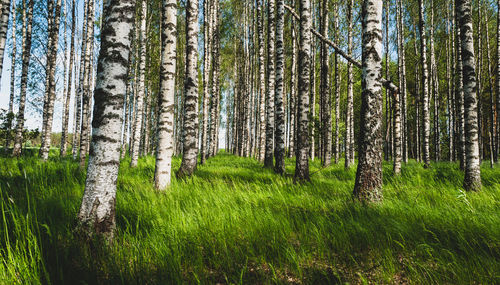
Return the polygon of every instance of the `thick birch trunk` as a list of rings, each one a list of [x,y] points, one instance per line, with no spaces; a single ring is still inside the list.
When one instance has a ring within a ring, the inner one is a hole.
[[[310,180],[309,175],[309,114],[310,108],[309,104],[310,84],[310,70],[311,66],[310,62],[311,46],[311,13],[310,0],[300,0],[300,29],[299,52],[299,72],[297,112],[297,134],[296,167],[294,180],[298,182]]]
[[[181,178],[187,176],[191,176],[195,170],[197,166],[198,147],[197,146],[198,112],[198,72],[197,68],[198,52],[198,0],[187,0],[186,7],[186,70],[184,92],[185,96],[184,109],[184,116],[183,127],[184,133],[183,156],[181,166],[177,173],[177,177]]]
[[[272,168],[274,165],[273,159],[274,155],[274,138],[275,132],[274,127],[275,107],[274,102],[275,98],[275,86],[276,82],[275,77],[275,6],[275,0],[268,0],[268,69],[266,96],[266,136],[264,164],[265,168]]]
[[[277,14],[276,21],[276,78],[275,101],[276,106],[275,133],[275,164],[274,171],[278,174],[283,175],[285,172],[285,120],[284,97],[284,46],[283,42],[284,34],[284,0],[277,0],[276,10]]]
[[[158,144],[156,157],[155,180],[155,187],[160,190],[167,188],[170,184],[171,180],[171,162],[173,154],[174,136],[174,115],[175,91],[176,57],[177,33],[177,0],[163,0],[162,21],[162,46],[161,61],[160,80],[161,88],[158,102],[159,106],[158,129]]]
[[[464,87],[465,125],[465,132],[466,144],[465,142],[466,158],[464,188],[469,191],[477,191],[481,190],[481,178],[478,137],[478,124],[476,84],[475,57],[473,39],[473,31],[471,5],[471,0],[457,0],[457,6],[456,6],[459,24],[462,52]]]
[[[134,20],[134,0],[111,0],[105,2],[103,9],[103,26],[101,39],[102,45],[98,62],[98,70],[95,93],[95,97],[92,140],[84,195],[78,216],[81,233],[86,237],[101,236],[111,239],[115,228],[116,187],[119,166],[121,125],[122,121],[122,113],[123,99],[126,91],[128,68],[128,63],[131,41],[131,32]]]
[[[362,202],[376,202],[382,200],[382,105],[383,101],[382,94],[382,86],[379,81],[382,76],[382,67],[381,63],[382,55],[382,0],[372,1],[365,0],[362,6],[362,62],[363,66],[362,85],[361,128],[359,143],[359,160],[354,190],[354,196]]]

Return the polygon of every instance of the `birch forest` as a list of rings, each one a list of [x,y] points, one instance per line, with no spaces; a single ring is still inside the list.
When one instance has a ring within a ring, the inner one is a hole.
[[[0,0],[0,284],[500,284],[500,0]]]

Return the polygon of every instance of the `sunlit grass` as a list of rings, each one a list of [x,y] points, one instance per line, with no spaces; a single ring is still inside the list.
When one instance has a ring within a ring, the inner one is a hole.
[[[83,191],[85,175],[74,161],[53,158],[45,164],[30,156],[19,160],[0,158],[0,168],[3,218],[0,224],[1,279],[8,283],[106,283],[160,284],[185,283],[361,283],[368,281],[375,283],[468,283],[491,284],[500,282],[500,168],[490,169],[485,162],[482,175],[484,188],[479,194],[462,192],[463,175],[455,164],[439,163],[426,171],[416,161],[404,166],[401,177],[393,177],[391,163],[384,164],[384,203],[364,207],[352,201],[351,193],[354,185],[355,168],[345,171],[342,163],[325,169],[316,161],[311,164],[312,182],[304,185],[293,185],[294,161],[287,161],[287,176],[280,177],[262,168],[257,161],[221,154],[198,168],[195,176],[184,181],[173,180],[172,187],[163,193],[153,190],[154,157],[140,159],[138,168],[130,170],[128,160],[123,161],[119,176],[117,200],[117,232],[115,240],[106,250],[100,243],[84,245],[74,239],[72,232]],[[181,160],[175,159],[173,168],[178,168]]]

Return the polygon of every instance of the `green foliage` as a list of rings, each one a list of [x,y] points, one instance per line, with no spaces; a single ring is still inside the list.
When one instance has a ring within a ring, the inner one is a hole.
[[[322,170],[317,160],[311,165],[312,183],[294,186],[292,179],[294,160],[287,161],[288,176],[280,177],[265,169],[256,161],[223,154],[210,160],[196,172],[195,176],[185,181],[175,181],[166,193],[153,190],[154,157],[140,159],[138,168],[130,169],[127,159],[122,163],[118,183],[117,206],[117,233],[113,243],[106,247],[101,244],[83,245],[74,239],[73,232],[75,218],[80,205],[86,174],[78,168],[78,164],[67,159],[58,159],[55,154],[47,164],[29,156],[19,160],[0,158],[0,188],[3,217],[0,223],[0,283],[62,283],[66,284],[127,283],[137,284],[222,283],[365,283],[467,283],[492,284],[500,282],[500,170],[483,167],[483,188],[481,193],[466,193],[461,190],[463,176],[456,165],[445,163],[434,164],[431,169],[425,170],[414,161],[404,166],[400,177],[392,177],[392,165],[384,164],[384,203],[365,207],[351,200],[356,168],[345,171],[342,163]],[[175,159],[173,168],[177,168],[181,160]]]

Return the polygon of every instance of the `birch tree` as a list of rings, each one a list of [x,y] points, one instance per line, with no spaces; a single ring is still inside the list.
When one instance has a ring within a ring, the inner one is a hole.
[[[131,160],[130,167],[137,167],[138,160],[140,151],[140,145],[142,134],[148,131],[143,127],[144,119],[144,100],[146,88],[145,85],[146,57],[146,39],[147,33],[146,29],[147,15],[147,0],[142,0],[141,5],[141,10],[140,39],[139,43],[140,57],[138,60],[140,61],[139,66],[139,80],[136,102],[135,117],[134,126],[135,130],[132,141],[133,145],[131,156]]]
[[[275,129],[275,164],[274,171],[278,174],[283,175],[285,172],[285,119],[284,96],[284,45],[283,41],[284,35],[284,0],[277,0],[276,11],[276,73],[275,106],[276,110]]]
[[[346,130],[345,143],[346,151],[345,168],[348,169],[354,161],[354,140],[353,99],[353,78],[352,63],[348,61],[347,66],[348,79],[347,82],[347,103],[346,126]],[[347,14],[348,26],[348,55],[352,57],[353,43],[353,12],[354,0],[348,0]]]
[[[92,91],[90,89],[91,84],[90,80],[91,66],[92,66],[91,55],[93,52],[94,24],[94,0],[89,0],[87,7],[87,17],[86,22],[84,22],[86,32],[85,39],[84,67],[82,91],[82,115],[80,141],[80,155],[79,153],[80,165],[83,169],[85,165],[87,156],[87,148],[90,137],[89,129],[90,130],[89,122],[90,118],[90,111]]]
[[[3,70],[3,66],[4,54],[7,38],[8,27],[10,11],[10,6],[11,0],[1,0],[0,3],[0,78]],[[15,14],[13,14],[14,16],[15,18]]]
[[[382,56],[382,0],[376,0],[370,1],[364,0],[362,6],[361,18],[362,20],[362,94],[359,147],[359,160],[354,189],[354,196],[359,200],[363,202],[376,202],[382,199],[382,131],[381,127],[382,123],[382,86],[379,81],[382,76],[382,66],[381,62]]]
[[[464,84],[463,88],[465,113],[465,132],[466,144],[465,142],[466,158],[464,188],[469,191],[479,191],[481,188],[480,165],[478,137],[478,124],[476,84],[475,55],[473,37],[473,31],[471,5],[471,0],[457,0],[456,6],[460,32],[462,55],[462,59]]]
[[[122,121],[122,113],[123,99],[126,91],[129,55],[131,42],[131,32],[134,21],[135,0],[108,0],[104,2],[101,38],[101,49],[98,61],[98,70],[96,83],[92,138],[85,190],[78,216],[81,233],[89,238],[99,234],[111,240],[115,227],[116,187],[119,166],[121,125]]]
[[[298,69],[299,71],[297,113],[297,134],[296,166],[294,180],[298,182],[310,180],[309,173],[309,112],[310,108],[309,104],[310,80],[310,72],[311,36],[312,36],[310,31],[312,21],[310,7],[310,0],[300,0],[300,29],[299,52],[299,64]]]
[[[274,158],[274,123],[275,107],[274,103],[275,97],[275,85],[276,81],[275,72],[275,0],[268,0],[268,60],[267,64],[268,66],[267,70],[268,74],[267,78],[266,99],[266,140],[265,149],[264,166],[271,169],[274,165],[273,156]]]
[[[332,137],[332,125],[331,102],[330,90],[329,73],[329,54],[328,52],[329,48],[325,42],[321,42],[320,47],[321,60],[320,69],[320,106],[321,110],[320,114],[322,147],[321,155],[322,167],[328,167],[331,163]],[[328,39],[328,26],[329,22],[328,11],[328,0],[322,0],[321,20],[320,27],[320,33]],[[337,84],[335,88],[337,90]],[[338,71],[337,67],[335,70]]]
[[[198,72],[197,68],[198,50],[198,0],[187,0],[186,5],[186,67],[184,91],[185,96],[184,107],[184,111],[183,128],[184,132],[183,151],[183,156],[180,168],[176,174],[178,178],[182,178],[186,176],[191,176],[197,167],[197,161],[198,151],[197,142],[198,116]]]
[[[39,152],[42,159],[47,161],[51,143],[51,139],[54,110],[54,105],[56,98],[56,82],[55,77],[56,69],[59,34],[59,30],[61,15],[61,8],[62,0],[57,0],[55,7],[55,11],[49,11],[49,17],[55,17],[50,21],[49,30],[49,36],[48,40],[46,76],[47,77],[46,84],[45,98],[44,103],[43,112],[42,143]],[[49,9],[51,9],[51,5],[49,5]]]
[[[13,1],[12,6],[12,51],[11,58],[12,64],[10,78],[10,94],[9,101],[8,114],[14,116],[14,110],[15,88],[16,63],[17,55],[16,57],[17,50],[16,35],[17,31],[16,14],[17,13],[16,8],[16,1]],[[8,119],[8,133],[5,140],[5,149],[9,148],[11,139],[10,134],[12,127],[12,121],[13,117]]]
[[[174,119],[175,87],[176,63],[177,57],[176,53],[177,39],[177,0],[162,0],[162,46],[161,59],[160,82],[159,111],[158,122],[158,144],[156,157],[155,180],[155,187],[160,190],[164,189],[170,185],[171,175],[171,162],[173,153],[174,139]]]
[[[262,8],[263,6],[263,0],[257,0],[257,20],[258,46],[259,68],[259,92],[260,96],[259,101],[259,124],[260,128],[259,133],[260,134],[259,141],[259,147],[258,160],[263,162],[265,157],[266,133],[266,95],[265,66],[265,53],[264,30],[264,20]]]
[[[69,64],[68,71],[69,71],[65,94],[63,115],[61,140],[60,155],[61,157],[66,155],[67,147],[68,132],[69,122],[69,112],[70,102],[72,90],[72,85],[73,69],[75,56],[74,52],[75,48],[75,41],[76,19],[76,5],[75,0],[72,1],[71,24],[71,36]]]
[[[429,101],[429,78],[427,56],[427,41],[425,28],[424,15],[424,5],[423,0],[419,0],[419,21],[420,43],[421,62],[422,74],[422,87],[421,91],[422,95],[422,143],[424,167],[427,168],[430,166],[430,150],[429,146],[430,128]]]
[[[17,119],[15,141],[13,151],[13,156],[18,158],[21,154],[23,139],[24,122],[26,97],[27,93],[28,74],[30,61],[31,57],[32,35],[33,12],[34,0],[28,0],[29,2],[28,7],[25,0],[23,0],[23,28],[22,51],[22,67],[20,89],[19,110],[17,114]]]

